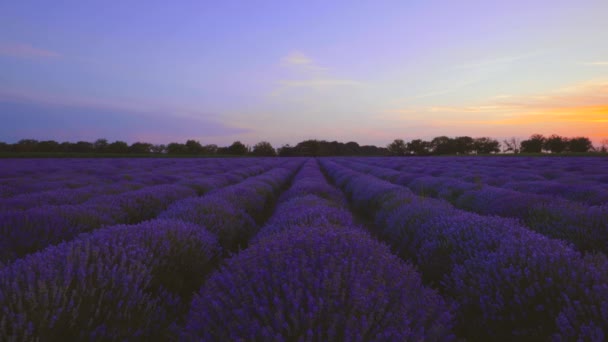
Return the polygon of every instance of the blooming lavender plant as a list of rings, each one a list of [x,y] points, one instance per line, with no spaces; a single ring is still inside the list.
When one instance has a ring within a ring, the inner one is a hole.
[[[460,318],[457,331],[461,335],[476,340],[500,339],[509,340],[530,338],[534,340],[561,339],[573,337],[582,338],[604,336],[604,327],[608,325],[606,319],[606,288],[608,272],[608,262],[604,256],[592,259],[583,256],[561,241],[550,239],[526,229],[513,221],[487,217],[464,216],[457,210],[441,211],[434,200],[424,199],[412,201],[400,201],[401,207],[393,201],[386,202],[387,208],[379,207],[377,213],[392,212],[388,215],[377,215],[377,226],[386,225],[385,234],[394,234],[388,239],[401,250],[406,250],[408,254],[421,263],[421,269],[429,279],[440,280],[442,290],[459,304]],[[371,176],[357,175],[330,161],[325,160],[321,163],[330,173],[343,182],[343,187],[353,192],[369,188],[369,182],[378,183],[378,179]],[[435,262],[441,262],[442,254],[449,266],[444,269],[445,275],[429,272]],[[481,248],[480,253],[463,250],[468,246]],[[347,182],[337,176],[350,174]],[[417,214],[427,208],[426,214]],[[439,218],[434,218],[434,212],[439,214]],[[403,237],[394,233],[404,232]]]
[[[452,315],[448,306],[435,292],[424,287],[413,267],[392,256],[386,246],[376,242],[364,231],[353,228],[335,229],[323,227],[310,227],[306,229],[286,231],[251,247],[229,260],[225,266],[208,280],[193,301],[182,335],[183,340],[225,341],[246,339],[270,341],[296,340],[333,341],[447,341],[452,339]]]
[[[73,241],[54,246],[20,260],[0,270],[0,327],[0,340],[37,340],[41,339],[64,340],[138,340],[165,339],[169,337],[171,325],[185,308],[194,290],[199,288],[206,275],[215,267],[220,251],[216,238],[199,226],[178,221],[164,220],[155,220],[132,226],[121,225],[102,229],[90,234],[84,235]]]

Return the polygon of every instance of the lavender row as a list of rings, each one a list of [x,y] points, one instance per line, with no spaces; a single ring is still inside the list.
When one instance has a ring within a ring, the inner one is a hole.
[[[1,159],[0,164],[0,171],[13,171],[8,178],[0,178],[0,198],[9,198],[20,195],[55,190],[76,189],[86,186],[118,182],[131,181],[149,185],[164,184],[173,182],[180,178],[194,177],[203,174],[220,173],[231,167],[246,167],[248,163],[244,160],[235,160],[228,162],[220,160],[202,159],[188,160],[130,159],[53,159],[19,160]],[[24,163],[29,166],[24,168]]]
[[[312,226],[319,226],[348,227],[354,225],[352,215],[348,209],[345,198],[339,190],[327,183],[315,159],[309,159],[302,167],[294,179],[289,189],[283,193],[279,199],[275,212],[261,229],[255,238],[256,242],[286,230],[295,229],[306,229]]]
[[[48,339],[68,341],[147,340],[169,340],[171,326],[182,312],[193,291],[199,287],[206,275],[217,263],[221,250],[216,238],[202,227],[177,220],[156,220],[129,226],[115,226],[101,229],[72,241],[49,247],[43,251],[28,256],[0,270],[0,341],[24,341]]]
[[[177,202],[160,215],[164,218],[133,225],[121,225],[103,228],[89,234],[82,235],[73,241],[50,247],[38,253],[26,257],[0,270],[0,305],[3,309],[0,321],[0,339],[34,340],[46,336],[64,340],[168,340],[173,339],[175,326],[187,310],[193,292],[200,288],[208,273],[216,267],[218,262],[225,253],[221,245],[224,231],[234,229],[230,224],[232,214],[239,213],[243,217],[248,216],[247,211],[253,211],[252,202],[261,199],[253,194],[264,195],[266,205],[271,205],[273,196],[286,184],[301,162],[289,161],[282,167],[275,168],[258,176],[248,178],[241,183],[213,191],[201,197],[195,208],[193,198]],[[231,211],[215,212],[204,203],[221,203]],[[176,214],[187,205],[200,216],[198,220],[182,211],[182,216]],[[233,196],[246,193],[254,197],[250,200]],[[253,230],[256,221],[249,217]]]
[[[297,160],[292,160],[281,166],[255,177],[251,177],[240,183],[210,192],[206,196],[189,198],[175,203],[159,216],[159,218],[177,219],[201,225],[216,235],[223,248],[228,252],[234,252],[247,247],[249,240],[259,231],[259,224],[265,221],[271,213],[277,196],[289,182],[303,161]]]
[[[197,192],[192,188],[182,185],[158,185],[114,195],[99,196],[77,205],[43,206],[19,212],[0,213],[0,261],[7,262],[41,249],[49,245],[70,239],[81,233],[90,231],[105,225],[123,224],[132,224],[153,218],[163,211],[172,203],[180,199],[196,196]],[[257,165],[250,168],[244,168],[221,175],[206,177],[199,181],[196,189],[200,191],[203,187],[202,183],[206,183],[209,190],[225,186],[237,182],[265,170]],[[265,168],[271,168],[269,163]]]
[[[592,205],[608,203],[608,164],[603,158],[462,158],[444,157],[446,158],[421,159],[415,158],[406,162],[395,158],[385,158],[373,161],[375,165],[381,165],[410,173],[455,178],[472,183],[485,184],[506,188],[528,193],[545,194]]]
[[[501,185],[509,181],[532,181],[555,180],[563,182],[604,186],[608,184],[608,163],[606,158],[578,157],[566,157],[562,158],[550,157],[504,157],[451,157],[429,158],[409,158],[405,159],[395,158],[378,158],[383,164],[387,162],[398,167],[403,171],[413,171],[423,169],[437,175],[458,177],[476,172],[484,181],[493,182],[493,185]]]
[[[494,215],[519,219],[529,228],[549,237],[561,239],[572,243],[579,249],[583,251],[595,251],[608,252],[608,204],[600,206],[588,206],[578,203],[548,196],[523,193],[512,190],[460,181],[453,178],[412,175],[389,169],[360,163],[344,161],[345,165],[358,170],[409,188],[418,195],[441,198],[448,201],[458,208],[484,215]]]
[[[472,340],[549,340],[581,340],[602,341],[608,336],[608,263],[604,255],[582,255],[561,242],[530,231],[513,220],[494,217],[486,217],[458,210],[445,201],[419,197],[407,189],[345,167],[326,159],[321,163],[333,181],[346,192],[355,207],[375,221],[378,232],[402,258],[410,259],[417,265],[425,280],[440,287],[442,293],[458,302],[458,334]]]
[[[69,188],[62,188],[13,196],[9,198],[0,199],[0,212],[19,211],[41,206],[46,205],[78,204],[99,195],[116,194],[142,188],[144,185],[140,183],[132,181],[123,181],[121,182],[111,183],[100,185],[88,185],[73,189]]]
[[[414,268],[392,255],[387,247],[375,241],[363,230],[354,226],[341,193],[326,182],[315,160],[311,158],[297,174],[290,188],[280,198],[275,212],[256,238],[256,243],[229,260],[221,270],[213,274],[195,297],[181,336],[181,340],[227,341],[242,340],[286,341],[396,341],[449,341],[455,337],[451,331],[453,318],[450,309],[438,294],[424,287]]]

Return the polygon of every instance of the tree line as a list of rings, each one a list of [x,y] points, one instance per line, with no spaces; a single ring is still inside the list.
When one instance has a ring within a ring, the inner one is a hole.
[[[369,145],[360,145],[353,141],[345,143],[336,141],[314,140],[305,140],[293,146],[287,144],[275,149],[269,142],[264,140],[250,147],[237,140],[228,146],[222,147],[212,144],[204,145],[195,140],[188,140],[184,143],[154,144],[143,142],[127,143],[123,141],[110,142],[105,139],[99,139],[93,142],[82,141],[74,142],[59,142],[52,140],[39,141],[34,139],[23,139],[13,144],[0,142],[0,152],[11,153],[56,153],[166,155],[204,155],[208,156],[221,155],[248,156],[405,156],[494,154],[501,153],[550,153],[555,154],[567,152],[581,153],[590,152],[606,152],[608,145],[608,139],[603,141],[601,147],[594,147],[589,139],[585,137],[566,138],[555,134],[547,137],[540,134],[534,134],[528,139],[520,141],[515,138],[507,139],[502,142],[488,137],[473,138],[468,136],[453,137],[441,136],[429,140],[415,139],[407,142],[402,139],[396,139],[385,147]]]

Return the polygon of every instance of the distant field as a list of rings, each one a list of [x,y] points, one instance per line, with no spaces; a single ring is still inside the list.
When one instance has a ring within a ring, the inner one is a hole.
[[[254,340],[265,341],[443,341],[456,340],[483,341],[606,340],[608,331],[608,158],[525,156],[500,157],[246,158],[49,158],[0,159],[0,340],[193,340],[216,341]]]

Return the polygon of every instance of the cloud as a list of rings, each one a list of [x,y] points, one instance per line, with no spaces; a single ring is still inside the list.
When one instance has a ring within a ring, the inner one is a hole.
[[[585,135],[595,139],[608,136],[608,82],[584,82],[543,94],[522,96],[514,95],[502,95],[493,97],[482,103],[467,105],[413,107],[394,109],[385,112],[381,119],[398,123],[423,123],[430,126],[457,129],[461,131],[498,131],[505,132],[505,127],[517,134],[527,134],[527,132],[554,133],[569,135]]]
[[[544,53],[543,51],[537,51],[528,53],[509,56],[505,56],[488,59],[475,61],[473,62],[454,66],[454,69],[467,69],[482,68],[493,67],[499,65],[504,65],[534,57]]]
[[[296,87],[315,88],[319,88],[339,86],[360,86],[364,85],[364,83],[352,80],[342,79],[316,78],[318,79],[300,80],[289,80],[279,81],[280,84],[286,87]]]
[[[291,52],[282,58],[281,59],[281,66],[286,67],[299,69],[309,71],[322,71],[327,70],[327,68],[320,66],[311,58],[302,52],[297,50]]]
[[[310,57],[300,51],[292,51],[281,59],[281,66],[286,67],[295,72],[291,77],[276,81],[277,86],[270,94],[271,97],[276,97],[285,94],[291,90],[297,90],[302,91],[307,90],[329,92],[336,89],[340,89],[346,87],[360,87],[365,83],[349,79],[339,78],[330,75],[329,68],[320,66]]]
[[[177,115],[171,111],[139,111],[132,108],[125,108],[121,109],[117,106],[111,106],[88,104],[80,104],[39,101],[20,99],[10,99],[6,96],[0,96],[0,112],[3,118],[3,123],[0,127],[0,141],[13,142],[25,138],[29,138],[43,140],[47,139],[75,141],[80,140],[92,141],[98,138],[106,138],[110,140],[124,140],[128,142],[143,140],[154,143],[167,143],[173,141],[182,142],[190,138],[199,139],[212,138],[213,142],[218,143],[229,140],[235,135],[249,132],[249,130],[237,127],[212,119],[210,115],[199,113],[198,117]]]
[[[583,63],[584,65],[593,66],[608,66],[608,61],[595,61],[597,62],[593,62]]]
[[[309,65],[313,64],[313,60],[301,52],[299,51],[293,51],[286,56],[281,59],[283,65]]]
[[[62,56],[57,52],[40,48],[33,47],[32,45],[28,44],[18,43],[20,44],[0,44],[0,55],[12,57],[23,58],[57,58]]]

